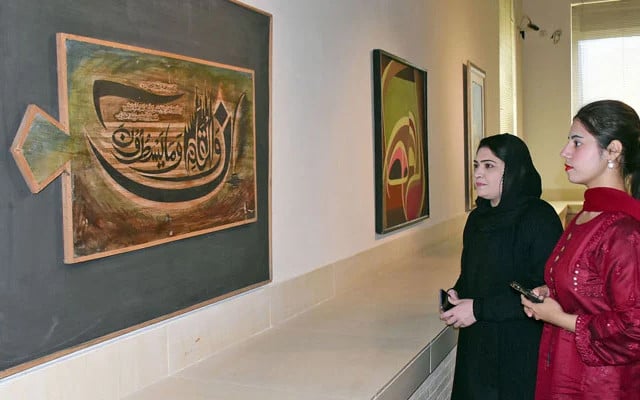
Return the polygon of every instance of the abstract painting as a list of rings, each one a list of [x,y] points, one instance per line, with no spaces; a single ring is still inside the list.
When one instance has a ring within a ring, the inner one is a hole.
[[[376,49],[373,53],[373,76],[375,139],[376,233],[385,233],[408,225],[429,217],[428,141],[427,136],[427,71],[382,50]]]

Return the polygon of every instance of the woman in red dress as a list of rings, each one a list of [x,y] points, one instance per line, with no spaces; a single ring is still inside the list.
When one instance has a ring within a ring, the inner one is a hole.
[[[536,400],[572,399],[625,400],[640,399],[640,199],[640,119],[632,108],[620,101],[604,100],[585,105],[575,116],[569,134],[569,141],[561,151],[569,181],[586,186],[583,209],[568,225],[546,264],[544,285],[533,290],[545,300],[541,303],[533,303],[522,296],[521,300],[527,316],[545,321],[539,354],[536,390]]]

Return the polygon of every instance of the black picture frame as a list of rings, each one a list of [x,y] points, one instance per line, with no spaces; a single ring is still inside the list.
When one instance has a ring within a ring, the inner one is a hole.
[[[375,190],[376,232],[384,234],[430,217],[428,159],[428,116],[427,71],[407,61],[380,49],[374,49],[373,54],[373,85],[375,140]]]
[[[48,0],[46,8],[36,2],[3,2],[0,6],[0,37],[12,39],[0,41],[0,54],[12,54],[0,63],[6,89],[0,93],[3,110],[0,114],[1,138],[7,145],[5,157],[0,157],[0,180],[3,190],[0,200],[0,260],[0,355],[0,379],[82,349],[253,289],[271,283],[271,149],[270,126],[272,15],[230,0],[138,0],[121,7],[123,2]],[[258,194],[256,207],[258,218],[255,222],[142,249],[72,264],[64,264],[62,198],[63,186],[58,178],[36,195],[31,193],[8,149],[28,105],[35,104],[56,119],[61,115],[57,80],[56,35],[63,32],[250,69],[255,72],[256,181]]]

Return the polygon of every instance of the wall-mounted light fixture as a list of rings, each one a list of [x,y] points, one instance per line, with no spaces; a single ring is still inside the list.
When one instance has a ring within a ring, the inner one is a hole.
[[[534,23],[532,21],[527,15],[523,15],[520,22],[520,23],[518,27],[521,36],[523,40],[525,37],[526,30],[529,29],[535,31],[539,31],[540,27]]]

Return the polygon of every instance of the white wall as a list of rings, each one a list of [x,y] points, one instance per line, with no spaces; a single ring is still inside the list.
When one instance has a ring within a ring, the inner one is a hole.
[[[528,31],[524,40],[521,40],[522,54],[523,123],[525,135],[535,163],[542,177],[545,196],[551,199],[566,200],[575,199],[580,200],[584,188],[571,183],[567,180],[563,165],[563,161],[559,154],[566,141],[572,116],[571,103],[571,0],[523,0],[523,13],[529,16],[533,22],[546,31],[546,35],[542,36],[539,32]],[[549,36],[556,29],[563,30],[560,42],[554,45]]]
[[[498,127],[498,0],[450,0],[445,3],[439,0],[251,0],[246,3],[273,14],[272,143],[272,253],[274,282],[283,281],[376,246],[425,226],[431,226],[464,213],[464,186],[462,65],[469,59],[487,71],[487,131],[496,134]],[[428,70],[428,99],[431,217],[417,227],[381,237],[375,234],[372,92],[372,50],[378,47]]]

